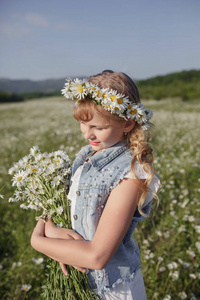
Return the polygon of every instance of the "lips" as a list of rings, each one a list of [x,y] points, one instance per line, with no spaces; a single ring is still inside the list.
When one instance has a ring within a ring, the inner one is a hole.
[[[96,142],[90,141],[89,142],[92,146],[96,146],[100,144],[100,142]]]

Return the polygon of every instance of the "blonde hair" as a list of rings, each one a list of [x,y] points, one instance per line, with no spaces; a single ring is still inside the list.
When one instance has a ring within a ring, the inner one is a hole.
[[[153,154],[153,150],[151,146],[149,141],[150,135],[149,131],[144,131],[138,123],[135,123],[134,128],[128,133],[127,138],[127,142],[130,149],[133,153],[133,158],[131,164],[131,172],[133,179],[137,180],[139,188],[142,190],[142,194],[138,202],[138,210],[142,216],[146,216],[142,211],[142,206],[146,198],[147,191],[150,191],[156,199],[158,197],[150,190],[149,186],[153,179],[155,173],[151,165],[154,159]],[[117,92],[129,97],[131,102],[136,104],[140,102],[140,98],[138,88],[130,77],[123,73],[118,73],[110,70],[106,70],[101,73],[90,77],[89,80],[92,84],[96,84],[99,88],[107,88],[117,90]],[[87,98],[78,105],[74,107],[73,114],[76,120],[89,121],[93,118],[93,111],[97,111],[99,113],[107,119],[112,119],[118,122],[126,122],[125,120],[116,115],[112,114],[104,109],[100,106],[92,102],[92,100]],[[144,171],[148,173],[148,176],[144,182],[138,178],[135,173],[134,166],[136,159],[142,166]]]

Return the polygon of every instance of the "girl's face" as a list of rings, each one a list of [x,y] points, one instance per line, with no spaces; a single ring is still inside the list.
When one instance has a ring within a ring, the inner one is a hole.
[[[120,123],[111,119],[109,121],[98,113],[99,112],[94,111],[93,116],[91,120],[86,122],[84,121],[80,121],[80,128],[83,134],[85,139],[89,140],[89,142],[94,150],[97,151],[97,152],[110,147],[123,140],[124,138],[124,131],[125,123]]]

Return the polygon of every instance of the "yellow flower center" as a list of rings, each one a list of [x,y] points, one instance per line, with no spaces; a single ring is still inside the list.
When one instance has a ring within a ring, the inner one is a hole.
[[[122,104],[123,102],[124,101],[120,98],[117,99],[118,104]]]
[[[104,99],[107,98],[106,93],[104,93],[103,96]]]
[[[82,102],[82,101],[81,99],[76,102],[80,103]]]
[[[133,115],[136,114],[137,110],[136,112],[136,109],[133,110],[132,109],[130,113]]]
[[[132,105],[129,105],[128,107],[129,111],[132,107]]]
[[[110,108],[110,105],[106,105],[106,107]]]
[[[116,97],[117,96],[113,95],[110,97],[111,101],[114,101]]]
[[[82,86],[78,86],[77,88],[79,93],[83,93],[83,87]]]
[[[33,167],[32,172],[36,172],[37,170],[38,169],[34,168]]]
[[[60,163],[60,160],[58,159],[55,161],[58,163]]]
[[[115,110],[118,110],[118,107],[115,107]]]
[[[91,89],[94,90],[95,90],[95,87],[91,86]]]
[[[17,179],[17,181],[21,181],[22,180],[22,176],[19,176]]]
[[[97,96],[101,95],[101,92],[99,90],[97,93]]]

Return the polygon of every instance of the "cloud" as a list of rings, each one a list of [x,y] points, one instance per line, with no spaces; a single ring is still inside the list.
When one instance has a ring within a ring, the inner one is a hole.
[[[49,26],[49,23],[47,19],[41,15],[32,13],[29,13],[25,15],[25,21],[30,25],[36,26],[47,27]]]

